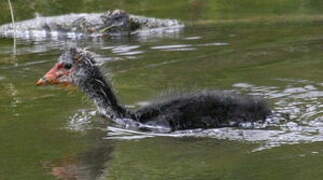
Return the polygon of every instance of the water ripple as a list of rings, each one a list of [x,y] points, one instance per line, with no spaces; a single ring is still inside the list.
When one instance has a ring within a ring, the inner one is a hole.
[[[150,48],[154,50],[169,51],[192,51],[197,50],[197,47],[215,46],[225,46],[229,45],[229,43],[223,42],[212,42],[214,43],[210,43],[194,44],[196,45],[190,44],[182,44],[168,45],[154,46]]]
[[[237,83],[233,85],[236,91],[265,96],[265,98],[273,102],[273,109],[274,115],[268,118],[265,123],[257,124],[247,124],[241,128],[229,128],[209,129],[205,130],[199,129],[179,131],[167,134],[161,133],[142,132],[112,127],[108,127],[109,134],[105,139],[111,139],[128,140],[154,137],[158,136],[177,137],[209,137],[219,139],[245,141],[258,143],[261,145],[252,151],[259,151],[268,149],[286,144],[292,144],[307,143],[323,141],[323,106],[318,98],[322,97],[323,91],[318,90],[319,83],[307,84],[310,81],[298,81],[298,84],[293,83],[296,81],[289,81],[285,88],[270,86],[257,86],[246,83]]]
[[[195,40],[202,39],[202,37],[200,36],[193,36],[191,37],[187,37],[183,39],[185,40]]]
[[[200,44],[197,46],[225,46],[229,45],[229,43],[223,42],[216,42],[212,43],[208,43]]]
[[[151,49],[162,50],[178,49],[179,48],[187,48],[193,46],[190,44],[178,44],[176,45],[169,45],[155,46],[151,47]]]

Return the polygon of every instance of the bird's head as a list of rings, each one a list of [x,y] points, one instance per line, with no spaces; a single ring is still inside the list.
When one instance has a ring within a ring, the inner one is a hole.
[[[99,71],[91,54],[87,51],[83,49],[79,48],[69,48],[65,50],[59,58],[57,63],[35,84],[39,86],[42,85],[75,85],[79,86],[88,79],[96,75]]]

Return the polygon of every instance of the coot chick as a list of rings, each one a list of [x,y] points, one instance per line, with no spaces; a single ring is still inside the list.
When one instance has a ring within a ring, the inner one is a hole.
[[[226,91],[216,91],[204,90],[197,92],[185,93],[168,97],[154,102],[151,104],[135,110],[128,109],[119,103],[117,98],[110,85],[103,76],[93,57],[90,52],[79,48],[69,48],[59,57],[58,61],[51,70],[45,74],[45,76],[38,81],[36,85],[71,84],[76,85],[92,99],[97,106],[100,113],[106,117],[120,124],[128,124],[131,126],[162,127],[170,131],[192,129],[200,128],[205,129],[210,128],[233,127],[241,125],[241,123],[263,121],[272,113],[270,109],[262,98],[238,94]]]

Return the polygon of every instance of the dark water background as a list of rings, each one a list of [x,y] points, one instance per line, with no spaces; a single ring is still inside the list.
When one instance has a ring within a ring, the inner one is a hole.
[[[323,179],[323,121],[322,117],[323,109],[321,97],[323,97],[323,1],[311,0],[279,0],[263,1],[241,0],[180,0],[176,1],[164,0],[121,0],[115,1],[93,0],[16,0],[12,0],[17,21],[32,18],[37,14],[47,16],[85,12],[103,12],[108,9],[121,8],[133,14],[163,18],[174,18],[184,22],[187,26],[180,31],[147,36],[97,40],[45,40],[41,41],[17,40],[16,56],[13,56],[13,39],[0,39],[0,179],[81,179],[208,179]],[[95,114],[95,106],[78,90],[65,90],[55,87],[37,87],[33,84],[55,63],[62,47],[67,44],[73,44],[85,47],[96,53],[98,59],[110,78],[122,102],[130,107],[138,107],[164,92],[172,90],[223,89],[265,96],[272,105],[275,111],[290,113],[290,120],[274,122],[255,129],[236,129],[228,128],[203,131],[174,133],[167,137],[126,131],[112,127],[108,129],[105,120]],[[1,1],[0,6],[0,24],[10,22],[10,16],[6,1]]]

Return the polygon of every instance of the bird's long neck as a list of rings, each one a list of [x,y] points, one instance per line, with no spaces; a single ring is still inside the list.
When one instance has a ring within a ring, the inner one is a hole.
[[[81,85],[83,91],[94,101],[97,106],[100,113],[109,118],[113,120],[119,118],[125,118],[130,117],[130,113],[126,108],[119,104],[117,98],[112,89],[99,72],[94,78],[90,78],[84,81],[83,80],[82,87]]]

